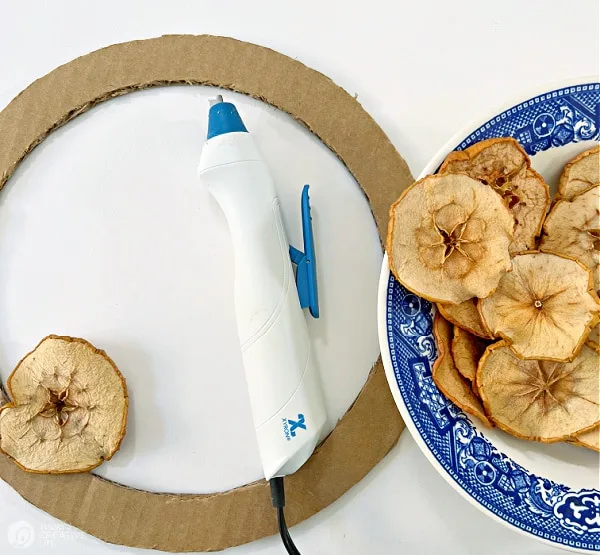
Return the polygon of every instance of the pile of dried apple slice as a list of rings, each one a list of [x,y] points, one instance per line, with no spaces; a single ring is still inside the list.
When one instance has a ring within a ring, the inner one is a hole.
[[[598,335],[600,322],[600,146],[583,153],[566,165],[560,180],[557,196],[550,209],[550,190],[542,177],[532,169],[528,155],[512,137],[485,140],[463,151],[450,153],[436,175],[427,176],[410,186],[391,208],[387,248],[392,273],[407,289],[438,304],[434,325],[439,354],[431,373],[437,386],[451,401],[489,426],[496,426],[517,437],[548,443],[566,441],[600,451],[600,349]]]

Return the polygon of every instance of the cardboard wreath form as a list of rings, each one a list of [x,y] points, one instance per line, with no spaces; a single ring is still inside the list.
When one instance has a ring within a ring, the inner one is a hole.
[[[290,58],[266,48],[224,37],[183,35],[163,37],[114,45],[71,61],[31,84],[0,113],[0,188],[5,184],[23,158],[54,130],[103,101],[141,89],[172,84],[212,85],[243,93],[266,102],[291,115],[310,130],[340,158],[367,195],[381,237],[387,228],[388,207],[413,180],[406,164],[381,129],[354,98],[323,75]],[[0,455],[0,478],[12,486],[23,498],[55,517],[105,541],[121,545],[175,552],[217,551],[277,533],[276,517],[265,480],[218,494],[204,495],[150,493],[116,484],[89,473],[64,475],[40,475],[25,473],[5,455]],[[287,521],[292,525],[301,522],[332,503],[360,480],[391,450],[404,427],[387,384],[381,360],[377,361],[356,401],[303,468],[287,480]]]

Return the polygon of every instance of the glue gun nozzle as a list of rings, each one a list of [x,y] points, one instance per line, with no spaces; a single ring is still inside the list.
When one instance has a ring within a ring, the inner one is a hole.
[[[216,104],[222,103],[223,101],[223,96],[221,95],[217,95],[216,98],[212,99],[209,100],[209,104],[211,107]]]
[[[211,99],[209,111],[208,124],[207,140],[222,134],[237,132],[248,132],[234,104],[230,102],[224,102],[222,96],[218,95],[216,99]]]

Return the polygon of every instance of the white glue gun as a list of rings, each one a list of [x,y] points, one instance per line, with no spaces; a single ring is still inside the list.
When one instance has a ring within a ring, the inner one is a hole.
[[[290,475],[300,468],[311,455],[319,440],[326,418],[323,396],[303,310],[307,306],[314,317],[319,317],[314,246],[307,185],[301,199],[305,253],[289,246],[281,216],[280,205],[272,179],[252,136],[247,131],[234,105],[219,98],[210,107],[207,140],[200,155],[199,176],[221,207],[227,219],[234,248],[236,317],[253,417],[265,479]],[[296,281],[291,262],[297,265]]]

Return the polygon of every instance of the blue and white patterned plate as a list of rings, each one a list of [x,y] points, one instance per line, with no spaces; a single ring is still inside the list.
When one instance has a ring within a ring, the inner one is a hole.
[[[408,428],[421,448],[440,473],[465,497],[486,512],[508,525],[553,545],[585,553],[600,552],[600,459],[597,453],[565,444],[545,445],[519,440],[497,430],[484,429],[444,397],[432,382],[431,367],[438,353],[432,331],[433,306],[406,290],[390,274],[386,256],[383,264],[379,295],[379,331],[382,354],[390,388]],[[449,151],[463,149],[476,142],[492,137],[513,136],[532,157],[532,164],[548,181],[554,190],[561,169],[567,161],[599,140],[600,116],[600,83],[588,82],[556,89],[526,100],[499,113],[476,128],[455,138],[425,167],[422,175],[434,173]]]

